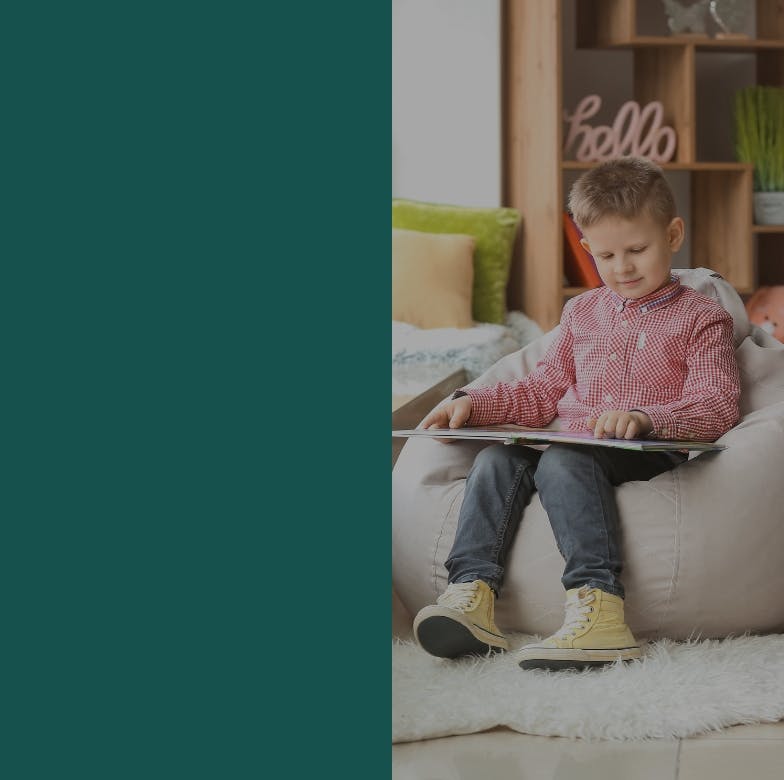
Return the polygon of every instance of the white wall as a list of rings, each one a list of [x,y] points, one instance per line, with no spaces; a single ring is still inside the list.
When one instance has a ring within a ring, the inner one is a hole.
[[[392,196],[466,206],[499,206],[501,197],[500,0],[392,0]]]

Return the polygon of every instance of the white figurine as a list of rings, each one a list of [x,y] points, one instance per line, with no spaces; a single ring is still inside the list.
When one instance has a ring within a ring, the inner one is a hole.
[[[676,34],[689,31],[695,33],[706,34],[705,23],[709,0],[700,0],[688,5],[683,5],[675,0],[662,0],[666,10],[668,25],[671,31]]]

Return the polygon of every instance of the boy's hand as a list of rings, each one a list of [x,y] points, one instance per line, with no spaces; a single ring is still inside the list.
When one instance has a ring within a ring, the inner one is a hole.
[[[652,429],[652,422],[647,415],[639,411],[627,411],[613,410],[604,413],[597,419],[591,418],[587,420],[587,427],[593,428],[594,438],[608,438],[629,439],[644,438]]]
[[[470,415],[472,404],[469,396],[461,396],[461,397],[444,402],[429,413],[420,423],[417,427],[425,429],[436,428],[458,428],[463,426]],[[439,439],[437,440],[446,443],[454,441],[454,439]]]

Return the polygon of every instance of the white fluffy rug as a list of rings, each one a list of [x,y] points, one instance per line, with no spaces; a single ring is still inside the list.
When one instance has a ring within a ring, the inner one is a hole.
[[[500,726],[529,734],[614,740],[636,740],[688,737],[732,725],[784,720],[784,635],[753,636],[686,642],[660,641],[643,644],[643,660],[596,670],[557,672],[521,670],[514,660],[514,650],[533,639],[529,636],[510,634],[511,652],[489,657],[450,661],[429,656],[411,641],[394,640],[392,692],[393,743],[477,732]]]

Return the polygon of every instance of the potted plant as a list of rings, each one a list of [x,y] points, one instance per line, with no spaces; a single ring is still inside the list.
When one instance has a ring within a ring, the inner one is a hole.
[[[736,153],[739,161],[753,164],[754,209],[755,223],[760,224],[784,224],[784,88],[767,86],[751,86],[738,91],[735,96],[734,108],[736,137]]]

